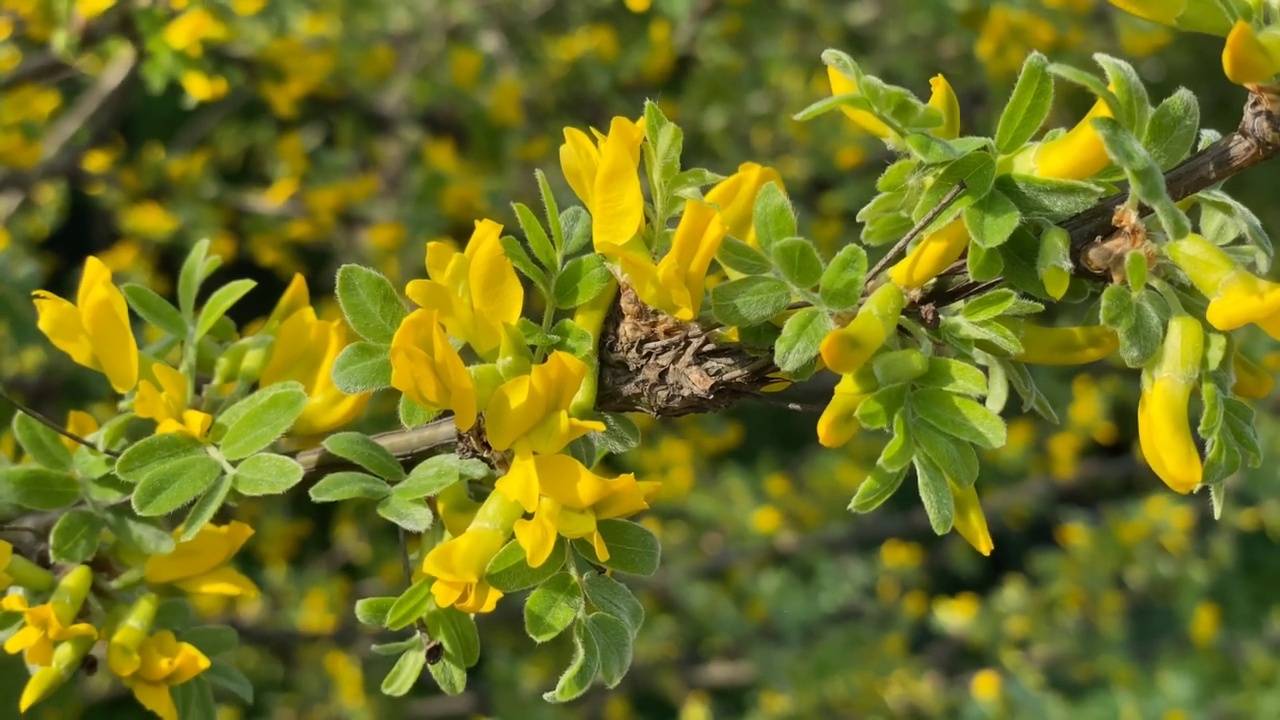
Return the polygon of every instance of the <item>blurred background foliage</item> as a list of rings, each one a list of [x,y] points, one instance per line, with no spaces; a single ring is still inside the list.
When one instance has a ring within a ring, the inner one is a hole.
[[[178,260],[203,236],[228,261],[218,278],[253,277],[261,284],[238,309],[240,322],[265,314],[293,272],[303,272],[316,296],[328,294],[339,262],[369,263],[399,281],[421,275],[425,241],[466,237],[477,217],[515,224],[508,202],[536,198],[532,168],[550,169],[564,205],[571,197],[555,169],[563,126],[605,126],[612,115],[638,116],[644,98],[654,98],[685,131],[686,164],[727,174],[749,159],[779,168],[807,233],[830,251],[858,236],[855,218],[888,154],[836,114],[802,125],[789,116],[828,92],[818,54],[827,46],[848,50],[867,71],[920,91],[942,70],[960,95],[965,133],[990,132],[1023,57],[1033,49],[1087,66],[1092,51],[1112,52],[1134,62],[1159,99],[1183,84],[1200,95],[1204,126],[1229,131],[1238,120],[1244,93],[1221,78],[1219,38],[1174,34],[1091,0],[578,0],[367,0],[0,0],[0,371],[11,389],[54,418],[86,406],[108,416],[106,384],[53,350],[35,331],[30,290],[71,291],[85,256],[96,253],[124,280],[169,292]],[[997,549],[985,560],[956,537],[935,538],[909,487],[874,515],[855,517],[843,509],[877,454],[870,439],[831,453],[816,446],[813,416],[752,403],[720,416],[645,422],[646,442],[619,463],[665,485],[662,499],[644,520],[664,541],[664,567],[655,578],[633,582],[649,610],[631,673],[616,692],[595,691],[568,708],[538,701],[568,657],[567,642],[536,648],[522,634],[517,601],[482,619],[484,656],[461,697],[445,698],[425,679],[407,699],[383,699],[376,687],[393,658],[377,657],[350,610],[356,597],[398,593],[403,582],[393,532],[362,506],[314,507],[304,499],[242,504],[235,514],[255,527],[248,570],[265,592],[257,601],[196,609],[242,628],[240,662],[259,690],[252,708],[225,697],[224,718],[506,717],[703,718],[867,717],[1244,718],[1280,716],[1280,621],[1275,584],[1280,503],[1271,490],[1274,463],[1230,481],[1227,511],[1214,523],[1205,497],[1175,497],[1136,460],[1136,374],[1105,365],[1039,374],[1063,421],[1013,420],[1008,447],[988,456],[980,484]],[[144,717],[123,689],[97,677],[34,709],[32,717]],[[1273,230],[1280,227],[1275,166],[1253,170],[1230,186]],[[0,707],[13,708],[24,675],[16,657],[0,659]],[[1062,88],[1054,120],[1067,125],[1092,101],[1080,90]],[[1260,400],[1263,446],[1280,455],[1280,423]],[[375,400],[360,429],[387,430],[395,416]]]

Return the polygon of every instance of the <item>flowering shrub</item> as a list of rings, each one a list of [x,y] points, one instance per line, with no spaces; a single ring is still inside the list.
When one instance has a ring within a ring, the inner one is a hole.
[[[38,330],[75,364],[102,375],[113,392],[103,423],[82,412],[59,424],[22,405],[11,430],[23,456],[0,464],[0,501],[48,543],[48,559],[0,539],[3,646],[31,670],[17,706],[26,713],[69,682],[101,647],[109,670],[143,707],[164,718],[214,716],[214,688],[252,703],[254,687],[236,661],[237,626],[194,624],[192,611],[259,597],[259,585],[234,566],[259,529],[227,514],[260,498],[350,507],[360,523],[381,522],[398,537],[393,594],[356,593],[354,616],[383,635],[370,650],[397,658],[379,686],[386,696],[406,696],[426,670],[445,694],[460,695],[484,653],[476,618],[522,601],[524,631],[536,644],[566,637],[572,653],[542,697],[557,704],[625,681],[647,613],[631,584],[658,571],[663,544],[641,515],[662,497],[682,494],[690,461],[617,471],[657,436],[634,412],[660,417],[703,413],[830,379],[816,428],[817,443],[841,454],[858,444],[866,454],[847,507],[858,515],[875,512],[911,477],[930,531],[957,534],[984,557],[996,549],[982,500],[994,451],[1026,443],[1026,414],[1069,421],[1055,442],[1068,465],[1083,437],[1113,443],[1116,430],[1087,375],[1070,404],[1054,403],[1027,366],[1114,362],[1128,369],[1140,388],[1135,418],[1143,461],[1175,493],[1206,492],[1219,515],[1230,477],[1265,460],[1250,400],[1267,396],[1272,378],[1243,348],[1248,325],[1280,338],[1280,289],[1264,278],[1273,250],[1255,214],[1216,185],[1227,176],[1280,153],[1280,64],[1275,7],[1193,0],[1181,4],[1114,2],[1125,11],[1179,29],[1224,35],[1224,75],[1251,93],[1240,130],[1226,136],[1201,128],[1197,96],[1182,88],[1155,104],[1132,64],[1107,54],[1093,55],[1101,74],[1030,52],[994,127],[975,133],[948,78],[934,76],[927,99],[869,73],[839,49],[822,53],[830,94],[794,115],[805,123],[848,123],[881,142],[891,158],[860,212],[860,237],[832,248],[802,234],[783,170],[754,160],[716,169],[686,166],[684,130],[654,101],[600,128],[565,127],[557,169],[573,195],[558,193],[543,169],[533,175],[539,202],[511,204],[519,233],[479,216],[462,248],[441,239],[425,243],[424,270],[402,287],[373,266],[345,263],[333,275],[340,318],[313,304],[305,276],[296,274],[265,320],[237,324],[230,314],[257,284],[247,277],[220,282],[215,240],[199,240],[181,262],[172,292],[116,282],[100,256],[86,259],[74,301],[41,289],[32,296]],[[241,83],[204,72],[199,60],[230,37],[225,19],[199,6],[166,17],[152,74],[175,74],[193,103],[217,101]],[[252,80],[275,116],[293,118],[302,99],[325,93],[336,48],[314,49],[277,39],[260,51],[279,74]],[[329,233],[342,209],[372,199],[377,181],[361,178],[308,191],[306,212],[281,231],[303,241]],[[875,596],[921,618],[925,601],[901,590],[920,561],[911,545],[883,545]],[[163,205],[140,202],[121,215],[134,234],[161,239],[180,226]],[[959,638],[971,633],[980,611],[971,595],[934,601],[935,623]],[[1094,106],[1068,127],[1045,130],[1061,82],[1092,93]],[[766,490],[778,503],[751,515],[753,531],[770,536],[781,528],[791,480],[781,473]],[[378,397],[392,395],[399,429],[380,435],[351,429]],[[279,207],[296,197],[301,169],[283,161],[279,177],[256,201]],[[986,669],[973,676],[972,696],[989,704],[1000,696],[1000,676]],[[1218,610],[1198,604],[1192,638],[1211,643]],[[1091,531],[1063,524],[1057,542],[1084,557]],[[501,80],[493,87],[495,123],[514,120]],[[10,164],[32,167],[43,152],[17,143]],[[373,224],[366,231],[391,245],[403,241],[397,227]],[[232,3],[237,18],[257,15],[262,3]],[[110,8],[78,2],[86,18]],[[280,152],[305,166],[305,151]]]

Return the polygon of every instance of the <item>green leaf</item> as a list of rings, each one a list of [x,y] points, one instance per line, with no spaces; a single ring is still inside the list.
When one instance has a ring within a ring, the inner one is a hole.
[[[644,608],[627,586],[606,575],[592,573],[584,576],[582,582],[587,600],[599,611],[605,613],[618,619],[626,625],[632,637],[636,636],[644,622],[645,614]]]
[[[1107,191],[1102,185],[1082,181],[1044,178],[1014,173],[999,175],[992,186],[1010,198],[1026,219],[1042,219],[1055,222],[1079,213],[1093,206]]]
[[[916,470],[918,490],[932,529],[939,536],[951,531],[954,517],[954,500],[946,477],[942,469],[927,457],[917,454],[913,464]]]
[[[107,526],[120,542],[129,548],[146,555],[164,555],[172,552],[176,544],[171,534],[163,529],[135,518],[123,508],[112,508],[107,511],[105,518]]]
[[[80,509],[73,509],[62,515],[54,525],[50,537],[49,551],[51,559],[55,562],[73,564],[86,563],[96,555],[99,545],[101,533],[105,526],[103,519],[93,512]]]
[[[391,383],[392,369],[387,345],[358,341],[345,347],[335,358],[331,372],[335,388],[346,394],[357,394],[371,392],[389,387]]]
[[[1089,73],[1074,67],[1060,63],[1051,63],[1047,69],[1052,74],[1087,89],[1095,96],[1105,101],[1113,116],[1123,117],[1126,112],[1116,95],[1097,77]]]
[[[561,572],[554,575],[534,589],[527,599],[524,609],[525,628],[528,635],[538,643],[546,642],[557,636],[566,629],[583,609],[584,605],[582,590],[572,575],[567,572]]]
[[[1000,288],[970,299],[964,303],[961,309],[961,316],[973,322],[979,322],[996,318],[1000,316],[1018,300],[1017,294],[1013,291],[1006,288]]]
[[[419,580],[409,587],[395,601],[387,612],[385,621],[387,629],[397,631],[409,626],[425,615],[432,601],[431,586],[434,579],[427,577]]]
[[[458,610],[453,607],[443,608],[433,607],[428,610],[425,618],[428,632],[431,638],[442,641],[446,654],[458,659],[464,667],[472,667],[478,662],[481,650],[479,637],[475,622],[471,615]]]
[[[216,718],[218,710],[213,695],[212,687],[208,680],[202,677],[197,677],[187,682],[171,686],[170,691],[178,711],[177,718],[192,718],[204,720]]]
[[[771,246],[770,251],[772,258],[782,277],[794,287],[801,290],[810,288],[819,282],[823,272],[823,263],[812,243],[802,238],[794,237],[779,240]]]
[[[905,469],[910,463],[915,453],[915,447],[908,418],[908,413],[900,411],[894,417],[893,421],[892,438],[884,445],[876,464],[886,470],[896,471]]]
[[[597,530],[603,539],[610,555],[609,560],[602,560],[597,557],[591,543],[581,540],[574,540],[574,546],[589,562],[623,573],[646,576],[652,575],[659,567],[661,546],[652,532],[637,523],[619,519],[605,519],[597,522]]]
[[[406,498],[420,498],[434,495],[449,486],[462,480],[479,480],[488,477],[492,472],[484,462],[472,457],[462,461],[457,454],[450,453],[430,457],[415,466],[406,479],[394,488],[394,494]]]
[[[416,428],[426,424],[435,418],[440,412],[423,407],[405,395],[401,395],[397,404],[398,418],[402,426],[408,429]]]
[[[355,604],[354,613],[359,623],[372,626],[384,626],[390,611],[397,599],[393,597],[369,597],[358,599]]]
[[[1029,371],[1023,363],[1009,361],[997,358],[993,358],[997,366],[1001,367],[1008,381],[1023,400],[1022,409],[1025,412],[1033,409],[1051,424],[1058,424],[1059,420],[1053,406],[1048,401],[1035,383]]]
[[[910,398],[912,410],[915,414],[941,431],[985,448],[994,449],[1004,445],[1006,438],[1006,428],[1004,422],[996,415],[978,403],[971,399],[933,388],[923,388],[914,392]]]
[[[553,270],[558,269],[557,254],[554,245],[534,213],[523,203],[511,203],[519,224],[526,237],[528,243],[538,261],[545,267]]]
[[[381,500],[376,507],[377,513],[385,519],[410,532],[419,533],[424,532],[431,527],[433,520],[433,515],[430,509],[420,500],[407,499],[397,495],[393,494]]]
[[[1001,277],[1004,267],[1004,259],[998,248],[990,249],[975,243],[971,243],[968,248],[966,259],[966,267],[971,279],[976,282],[983,282]]]
[[[384,480],[361,472],[344,471],[330,473],[310,488],[309,496],[314,503],[331,502],[355,499],[380,500],[391,495],[391,488]]]
[[[225,661],[215,660],[201,675],[213,685],[221,688],[231,693],[244,703],[251,706],[254,702],[254,689],[252,684],[246,676],[237,668]]]
[[[750,276],[717,285],[711,291],[712,310],[716,319],[728,326],[749,326],[765,322],[787,308],[791,301],[791,290],[783,281],[768,277]]]
[[[927,423],[919,423],[912,428],[912,441],[940,468],[945,468],[947,475],[958,484],[969,486],[977,479],[979,468],[978,458],[972,446],[953,437],[935,430]]]
[[[1133,292],[1128,287],[1121,285],[1109,285],[1102,293],[1100,303],[1100,318],[1103,324],[1116,330],[1120,333],[1128,330],[1136,321],[1137,311]]]
[[[600,671],[601,663],[598,646],[594,637],[583,623],[577,623],[574,630],[574,653],[569,666],[560,678],[554,690],[543,695],[544,700],[548,702],[567,702],[584,694],[590,687],[596,676]]]
[[[829,332],[834,329],[834,323],[825,312],[817,308],[809,307],[798,311],[787,320],[775,347],[775,363],[784,372],[795,372],[808,365],[817,357],[821,344]]]
[[[1133,66],[1123,60],[1101,53],[1095,53],[1093,57],[1104,70],[1121,106],[1122,112],[1117,115],[1126,127],[1137,133],[1145,132],[1151,113],[1151,104],[1144,84]]]
[[[554,298],[558,309],[571,309],[593,300],[608,288],[614,279],[602,256],[597,254],[590,254],[575,258],[566,263],[561,274],[555,279]]]
[[[169,302],[149,288],[133,283],[125,283],[120,288],[130,307],[145,321],[170,335],[177,337],[186,337],[187,326],[181,312]]]
[[[956,159],[949,164],[938,174],[933,183],[922,193],[912,217],[918,221],[941,204],[946,195],[958,184],[964,183],[965,187],[962,197],[980,199],[990,191],[996,175],[995,160],[988,152],[974,152]],[[958,207],[961,203],[955,203],[952,207]],[[935,224],[944,220],[940,217]]]
[[[223,472],[219,463],[207,455],[198,455],[177,460],[149,473],[139,481],[132,497],[132,507],[141,516],[161,516],[187,504],[210,488]]]
[[[491,559],[485,572],[485,578],[494,588],[508,594],[541,584],[554,575],[562,568],[565,559],[566,543],[563,537],[557,537],[555,545],[547,561],[537,568],[529,567],[523,548],[514,539],[506,545]]]
[[[1133,322],[1125,328],[1124,332],[1118,333],[1119,341],[1118,354],[1129,368],[1141,368],[1159,349],[1163,341],[1166,324],[1161,312],[1154,305],[1157,294],[1147,291],[1138,295],[1136,303],[1133,308]]]
[[[326,438],[323,442],[323,447],[332,454],[348,460],[389,481],[399,481],[407,476],[400,463],[391,452],[367,435],[357,432],[342,432]]]
[[[240,299],[257,285],[256,281],[249,279],[241,279],[230,282],[216,290],[209,298],[200,311],[195,330],[195,339],[199,339],[209,332],[217,321],[223,317]]]
[[[917,385],[936,388],[949,392],[978,397],[987,394],[987,381],[981,370],[971,364],[955,359],[932,357],[929,361],[929,366],[925,373],[914,381]]]
[[[199,496],[197,500],[192,504],[182,524],[182,529],[179,540],[183,542],[189,541],[195,537],[199,532],[214,516],[224,503],[232,488],[232,476],[222,473],[213,484]]]
[[[1021,221],[1021,216],[1015,204],[1008,197],[998,190],[994,190],[963,210],[964,223],[973,243],[982,248],[995,248],[1007,241]]]
[[[171,597],[161,601],[157,609],[153,624],[153,630],[169,630],[177,633],[190,627],[193,621],[193,609],[187,597]]]
[[[903,406],[906,398],[908,387],[906,382],[881,388],[865,398],[859,405],[855,413],[856,418],[863,427],[870,429],[882,429],[889,426],[894,417]]]
[[[81,498],[81,487],[74,477],[66,473],[35,466],[12,466],[0,469],[0,505],[11,504],[38,511],[57,510],[71,505]]]
[[[850,108],[870,113],[880,118],[880,114],[872,104],[869,99],[859,93],[830,96],[814,102],[792,116],[795,121],[806,121],[839,108]]]
[[[743,241],[730,237],[725,237],[722,242],[717,254],[716,259],[726,268],[747,275],[761,275],[769,273],[772,268],[772,263],[764,254]]]
[[[233,479],[235,489],[243,495],[250,496],[276,495],[285,492],[301,481],[304,474],[304,468],[294,459],[283,455],[264,453],[257,453],[246,458],[236,467]]]
[[[1196,95],[1185,87],[1181,87],[1154,109],[1143,138],[1143,144],[1160,170],[1169,170],[1188,155],[1195,142],[1200,120],[1200,110]]]
[[[72,468],[73,460],[71,451],[64,445],[62,436],[43,424],[23,412],[19,411],[13,416],[12,429],[16,440],[29,455],[40,465],[49,469],[65,471]]]
[[[440,662],[428,665],[428,669],[442,692],[449,696],[456,696],[465,691],[467,678],[466,670],[457,659],[446,653]]]
[[[763,252],[770,253],[775,243],[784,239],[798,236],[794,209],[782,189],[776,182],[770,181],[758,191],[754,206],[753,222],[756,233],[756,239]]]
[[[203,625],[189,628],[180,634],[179,640],[193,645],[205,655],[210,657],[233,651],[239,647],[239,633],[233,628],[226,625]]]
[[[586,625],[596,643],[600,658],[600,675],[607,689],[616,687],[631,666],[633,654],[632,642],[633,638],[627,625],[619,619],[605,613],[597,612],[586,617]]]
[[[1000,154],[1009,154],[1020,148],[1031,139],[1043,124],[1051,109],[1053,98],[1053,78],[1047,71],[1048,61],[1040,52],[1033,52],[1025,59],[1012,93],[1000,116],[995,135],[995,145]]]
[[[344,264],[338,269],[335,293],[344,314],[351,328],[368,341],[379,343],[390,343],[401,322],[408,314],[405,305],[389,280],[376,270],[353,264]]]
[[[867,513],[876,509],[892,496],[900,486],[906,474],[906,466],[897,470],[890,470],[877,463],[859,486],[849,506],[849,510],[856,513]]]
[[[237,460],[262,450],[281,437],[292,425],[306,407],[308,396],[299,383],[291,381],[274,384],[253,393],[234,404],[215,419],[213,434],[219,439],[221,451],[227,460]]]
[[[127,482],[134,483],[140,482],[145,476],[170,464],[191,457],[206,456],[204,446],[193,437],[182,433],[164,433],[146,438],[127,448],[116,461],[115,472],[119,477]]]
[[[178,284],[178,292],[179,306],[183,315],[189,318],[193,316],[196,299],[198,295],[200,285],[207,276],[205,271],[207,254],[211,242],[207,237],[194,244],[186,257],[180,270]]]
[[[606,430],[602,433],[593,433],[600,447],[612,454],[622,454],[638,447],[641,441],[641,431],[634,421],[622,413],[598,413],[598,419],[606,424]]]
[[[505,235],[500,238],[500,242],[507,258],[512,262],[513,266],[532,281],[546,296],[551,297],[551,288],[550,281],[546,273],[535,264],[518,239],[511,235]]]
[[[819,297],[828,310],[839,311],[849,310],[856,306],[864,288],[868,266],[866,252],[859,245],[850,244],[841,249],[836,255],[821,276],[819,288]]]
[[[423,669],[426,665],[425,647],[419,634],[416,645],[405,651],[384,678],[380,688],[383,694],[392,697],[400,697],[408,694],[420,677]]]
[[[534,173],[539,189],[540,197],[543,203],[544,214],[551,232],[551,238],[556,249],[563,251],[565,244],[565,234],[560,211],[549,182],[544,172],[540,169],[535,169]]]
[[[570,255],[579,251],[588,245],[592,236],[592,223],[590,215],[583,207],[575,205],[565,209],[560,215],[560,222],[563,227],[565,239],[564,250],[565,255]]]

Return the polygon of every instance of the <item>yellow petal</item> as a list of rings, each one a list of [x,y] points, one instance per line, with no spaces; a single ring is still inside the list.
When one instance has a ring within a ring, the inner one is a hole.
[[[723,220],[728,234],[740,240],[754,244],[753,216],[756,197],[760,189],[769,182],[774,182],[779,188],[783,187],[781,176],[775,169],[752,162],[745,162],[740,165],[737,172],[713,186],[705,195],[706,202],[719,208]]]
[[[611,122],[609,133],[600,150],[600,166],[593,183],[591,212],[593,241],[596,251],[607,254],[611,249],[621,247],[636,234],[643,220],[643,198],[638,173],[640,146],[644,136],[643,128],[624,117],[615,117]]]
[[[495,489],[507,497],[520,503],[526,512],[534,512],[537,507],[540,492],[539,467],[535,457],[529,454],[521,454],[514,458],[508,471],[495,484]]]
[[[157,683],[135,682],[131,688],[138,702],[164,720],[178,720],[178,712],[167,685]]]
[[[1275,75],[1280,72],[1280,44],[1270,48],[1265,44],[1249,23],[1239,19],[1232,28],[1226,40],[1222,55],[1222,63],[1225,74],[1231,82],[1241,85],[1266,83]]]
[[[1090,123],[1093,118],[1112,117],[1110,106],[1100,97],[1087,114],[1067,133],[1052,141],[1041,144],[1035,152],[1036,175],[1045,178],[1080,180],[1090,178],[1109,165],[1111,161],[1107,154],[1101,138]]]
[[[475,230],[465,252],[469,258],[469,287],[477,325],[472,346],[476,353],[489,360],[498,348],[502,338],[501,325],[517,323],[523,309],[523,288],[511,262],[504,253],[499,238],[503,226],[490,220],[477,221]]]
[[[121,292],[111,283],[110,272],[97,258],[90,256],[86,261],[85,277],[81,282],[79,308],[86,335],[103,372],[117,392],[124,393],[133,389],[137,383],[139,366],[137,345],[128,316],[127,304]]]
[[[586,134],[574,128],[564,128],[565,143],[559,148],[562,172],[567,182],[586,208],[592,208],[592,189],[600,162],[600,154],[595,144]]]
[[[558,536],[551,517],[551,513],[540,510],[532,520],[519,520],[515,523],[514,531],[517,541],[526,554],[526,562],[533,568],[541,567],[549,558]]]
[[[1233,355],[1233,366],[1235,377],[1232,392],[1238,396],[1251,399],[1259,399],[1267,397],[1274,387],[1274,379],[1267,370],[1255,363],[1241,352],[1237,351]]]
[[[968,246],[969,235],[962,218],[958,217],[939,230],[926,236],[901,260],[889,270],[889,276],[893,283],[905,289],[913,289],[921,287],[936,277],[957,261]]]
[[[84,330],[80,311],[75,305],[60,297],[42,290],[33,292],[32,298],[38,314],[37,326],[57,348],[70,356],[75,363],[98,371],[99,366],[88,336]]]
[[[1050,365],[1079,365],[1098,361],[1110,356],[1118,349],[1118,338],[1113,330],[1104,326],[1058,327],[1045,327],[1028,323],[1009,322],[1005,324],[1018,335],[1024,347],[1024,352],[1013,359],[1029,364]]]
[[[228,562],[255,532],[251,527],[239,521],[232,521],[225,526],[205,525],[192,540],[178,543],[173,552],[166,555],[150,556],[144,568],[144,578],[151,584],[162,584],[203,574]],[[175,536],[181,533],[175,531]]]
[[[985,516],[982,509],[974,486],[961,487],[947,478],[952,495],[955,509],[954,520],[954,527],[971,546],[984,556],[989,556],[994,546],[990,536]]]
[[[958,100],[951,86],[942,74],[938,74],[931,79],[931,95],[928,104],[939,109],[942,113],[944,121],[942,125],[934,129],[930,132],[937,137],[946,140],[954,139],[959,136],[960,122],[960,110]]]
[[[253,598],[259,594],[258,588],[251,580],[233,568],[227,566],[223,566],[202,574],[177,580],[173,584],[189,594]]]

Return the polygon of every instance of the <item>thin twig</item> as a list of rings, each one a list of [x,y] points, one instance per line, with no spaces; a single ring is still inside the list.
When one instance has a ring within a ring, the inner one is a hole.
[[[0,384],[0,399],[7,402],[20,412],[34,419],[60,435],[79,444],[112,457],[118,457],[120,453],[104,448],[99,448],[88,440],[65,429],[52,420],[21,402],[8,393],[2,384]]]
[[[908,245],[920,235],[925,229],[954,203],[966,188],[963,181],[953,187],[942,199],[937,206],[933,208],[896,243],[871,269],[865,276],[869,279],[873,279],[901,254],[905,251]]]

